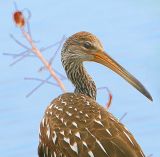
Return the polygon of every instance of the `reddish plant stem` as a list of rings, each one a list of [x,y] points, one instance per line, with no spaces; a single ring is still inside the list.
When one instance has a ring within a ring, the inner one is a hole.
[[[106,105],[105,104],[107,111],[110,107],[112,102],[112,98],[113,98],[112,94],[108,88],[106,87],[100,87],[96,89],[100,90],[104,89],[107,90],[107,91],[109,95],[109,99]]]
[[[26,32],[25,31],[22,27],[21,29],[22,33],[27,40],[30,44],[32,48],[32,50],[42,62],[46,68],[47,68],[51,75],[56,81],[57,83],[60,87],[63,92],[66,92],[66,90],[62,81],[58,78],[56,74],[48,62],[43,56],[37,47],[36,47],[29,34]]]

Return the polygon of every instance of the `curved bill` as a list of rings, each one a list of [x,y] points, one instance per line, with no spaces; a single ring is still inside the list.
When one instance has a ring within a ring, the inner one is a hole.
[[[93,61],[94,61],[103,65],[109,68],[114,71],[114,72],[118,74],[128,82],[140,92],[150,100],[153,101],[153,100],[150,94],[145,88],[133,75],[128,72],[120,65],[113,59],[107,54],[103,52],[96,52],[98,53],[94,53],[94,57]]]

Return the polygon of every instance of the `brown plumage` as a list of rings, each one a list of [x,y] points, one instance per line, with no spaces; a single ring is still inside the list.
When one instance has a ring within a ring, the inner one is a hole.
[[[62,52],[62,63],[65,69],[66,73],[68,77],[75,86],[75,93],[66,93],[53,100],[50,105],[46,108],[45,114],[40,125],[40,129],[39,138],[40,138],[38,150],[39,157],[143,157],[145,156],[140,147],[137,143],[133,136],[115,117],[96,102],[96,87],[94,82],[90,76],[87,73],[83,66],[83,61],[94,61],[102,64],[108,67],[121,76],[149,99],[152,100],[152,98],[149,93],[140,82],[124,69],[120,65],[104,52],[102,45],[96,37],[90,33],[86,32],[79,32],[68,38],[63,47]]]

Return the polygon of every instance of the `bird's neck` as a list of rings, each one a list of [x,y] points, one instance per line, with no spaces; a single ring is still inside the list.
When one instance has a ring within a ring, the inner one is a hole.
[[[96,99],[96,86],[94,82],[90,76],[86,71],[84,67],[82,62],[75,62],[77,63],[72,62],[71,63],[66,65],[65,68],[66,72],[68,77],[74,85],[75,87],[75,93],[79,93],[84,94],[94,99]]]

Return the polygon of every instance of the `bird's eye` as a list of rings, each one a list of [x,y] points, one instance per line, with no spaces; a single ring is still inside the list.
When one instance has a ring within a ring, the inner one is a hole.
[[[84,42],[83,46],[88,49],[90,49],[92,46],[93,45],[89,42]]]

